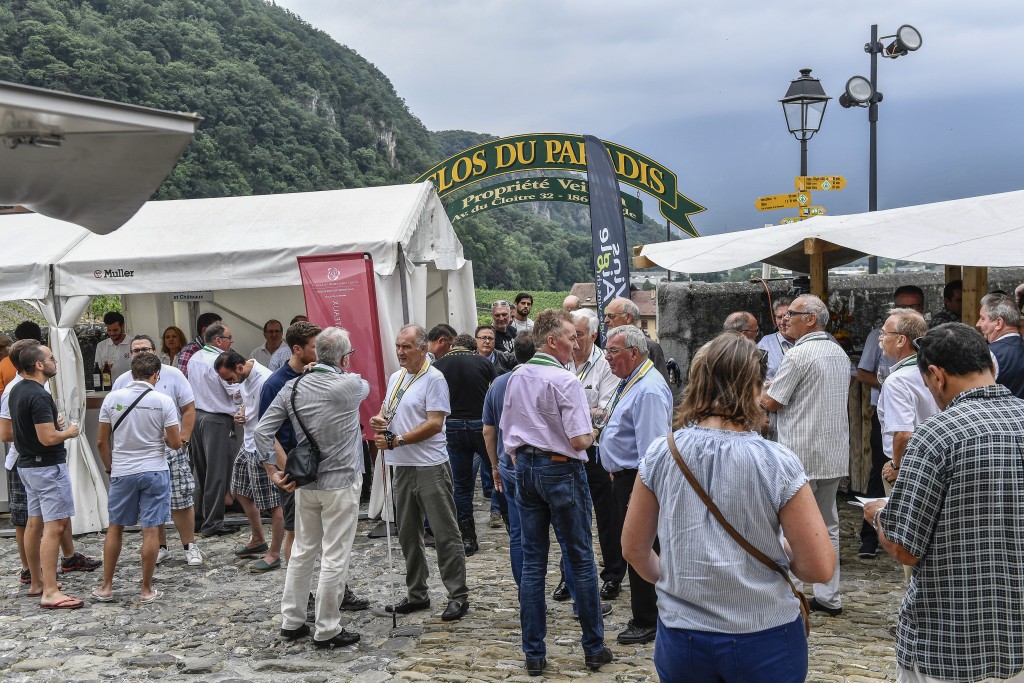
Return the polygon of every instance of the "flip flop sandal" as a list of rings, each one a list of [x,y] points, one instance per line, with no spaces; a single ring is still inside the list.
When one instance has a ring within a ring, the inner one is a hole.
[[[64,609],[69,610],[78,609],[84,607],[85,603],[77,598],[69,597],[61,600],[56,603],[49,605],[40,604],[40,608],[53,610]]]
[[[114,598],[113,594],[106,596],[99,595],[95,590],[90,593],[91,597],[94,601],[103,603],[112,602]]]
[[[143,604],[150,604],[159,600],[164,596],[164,592],[157,590],[153,595],[148,598],[142,599],[139,601]]]

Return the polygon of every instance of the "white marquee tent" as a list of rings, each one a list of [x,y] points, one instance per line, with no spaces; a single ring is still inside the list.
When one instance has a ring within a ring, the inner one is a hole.
[[[117,232],[101,236],[37,214],[3,216],[0,225],[14,234],[31,235],[43,243],[65,234],[65,248],[36,254],[35,263],[53,255],[53,282],[45,265],[26,274],[41,279],[16,298],[36,298],[51,327],[51,339],[62,371],[58,378],[58,395],[68,406],[84,403],[85,391],[80,350],[72,329],[93,295],[125,294],[127,333],[146,333],[156,337],[170,324],[191,331],[194,309],[172,301],[172,292],[210,291],[201,307],[220,313],[232,329],[236,348],[244,354],[262,343],[262,323],[270,316],[285,318],[305,310],[296,256],[367,252],[373,259],[381,341],[386,373],[398,369],[392,343],[399,327],[407,322],[434,323],[445,322],[462,331],[476,324],[475,296],[471,263],[464,259],[461,246],[431,183],[411,185],[248,197],[149,202]],[[75,533],[98,530],[106,525],[106,503],[103,479],[91,458],[78,456],[74,459],[92,465],[91,492],[76,491],[76,500],[96,499],[96,506],[81,506],[73,522]],[[92,451],[82,437],[76,449],[83,455]],[[0,259],[5,276],[13,259]],[[84,477],[76,477],[76,487],[89,486]]]
[[[828,267],[836,267],[870,254],[889,258],[920,262],[966,266],[1006,267],[1024,264],[1024,190],[845,216],[820,216],[794,224],[726,233],[691,239],[645,245],[638,259],[638,265],[657,265],[675,271],[695,273],[716,272],[763,261],[800,272],[810,272],[810,256],[805,253],[804,239],[817,238],[840,248],[824,254]]]

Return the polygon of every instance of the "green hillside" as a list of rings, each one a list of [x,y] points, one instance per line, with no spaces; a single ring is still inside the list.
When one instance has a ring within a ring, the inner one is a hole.
[[[9,0],[0,4],[0,79],[163,109],[194,111],[204,116],[203,124],[176,167],[154,195],[154,199],[197,198],[352,188],[409,182],[436,162],[493,136],[462,130],[428,131],[395,91],[387,76],[359,55],[285,9],[261,0]],[[474,265],[478,287],[566,290],[575,281],[590,279],[590,234],[586,207],[546,204],[498,210],[460,222],[456,228]],[[652,223],[627,226],[631,244],[663,240],[664,228]]]

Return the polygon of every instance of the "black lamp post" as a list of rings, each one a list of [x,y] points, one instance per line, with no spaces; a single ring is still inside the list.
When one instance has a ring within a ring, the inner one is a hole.
[[[801,176],[807,176],[807,142],[820,128],[827,103],[831,98],[826,95],[818,79],[811,77],[811,69],[800,69],[801,76],[792,81],[785,97],[781,100],[788,129],[801,144]]]
[[[878,105],[883,99],[883,94],[877,90],[877,58],[879,54],[886,58],[896,59],[920,48],[923,42],[920,32],[911,25],[905,24],[900,27],[896,34],[879,38],[877,25],[871,25],[871,40],[863,48],[870,56],[870,79],[860,76],[854,76],[848,80],[844,94],[840,96],[839,103],[843,108],[858,107],[868,108],[869,128],[869,211],[877,211],[877,137]],[[877,257],[869,256],[869,274],[877,274]],[[883,46],[882,39],[894,38],[888,46]]]

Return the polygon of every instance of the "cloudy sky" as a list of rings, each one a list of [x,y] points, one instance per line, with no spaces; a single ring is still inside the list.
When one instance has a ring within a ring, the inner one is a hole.
[[[793,191],[793,177],[799,170],[799,143],[788,134],[779,101],[801,68],[811,68],[831,97],[821,131],[809,144],[809,173],[846,175],[847,189],[814,196],[832,215],[867,211],[868,124],[866,110],[841,108],[837,101],[849,76],[869,74],[869,56],[862,50],[874,22],[884,36],[908,22],[922,33],[923,48],[903,58],[878,60],[879,88],[884,96],[879,119],[879,209],[1024,188],[1024,7],[1016,0],[909,0],[898,2],[770,2],[693,3],[665,0],[542,0],[275,0],[382,69],[413,112],[432,130],[461,129],[503,135],[537,132],[590,133],[640,151],[677,172],[681,192],[709,209],[693,219],[702,234],[757,227],[780,220],[787,211],[759,212],[753,208],[757,196]]]

